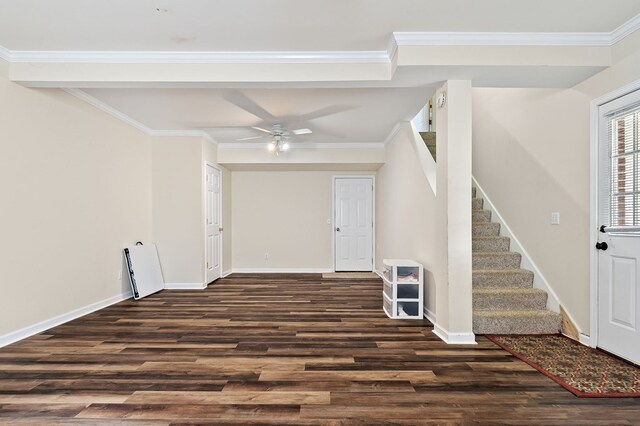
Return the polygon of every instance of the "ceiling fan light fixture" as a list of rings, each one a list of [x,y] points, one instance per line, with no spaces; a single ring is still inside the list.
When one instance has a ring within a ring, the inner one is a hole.
[[[281,151],[288,151],[290,148],[290,146],[288,142],[283,142],[285,143],[282,143],[281,147]]]
[[[268,144],[268,150],[272,152],[276,150],[277,146],[275,141],[273,141]]]

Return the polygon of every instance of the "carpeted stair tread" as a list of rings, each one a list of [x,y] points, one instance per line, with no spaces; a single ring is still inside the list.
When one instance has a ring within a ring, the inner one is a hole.
[[[473,314],[473,331],[477,334],[551,334],[559,332],[561,325],[561,318],[560,314],[546,310],[476,310]]]
[[[483,199],[477,197],[477,190],[472,187],[472,252],[473,272],[472,276],[473,292],[473,331],[478,334],[544,334],[557,333],[561,328],[561,316],[546,309],[548,294],[544,291],[533,287],[534,273],[520,268],[522,254],[510,251],[510,238],[500,235],[500,223],[491,222],[492,216],[491,211],[483,209]]]
[[[546,308],[547,298],[547,293],[541,289],[533,288],[478,288],[473,290],[473,309],[482,310],[507,310],[511,309],[526,310],[542,310]]]
[[[533,272],[523,269],[506,269],[492,270],[489,269],[485,270],[473,270],[473,288],[525,288],[532,287],[534,276]]]
[[[472,239],[472,252],[492,252],[509,251],[510,243],[510,238],[502,236],[474,236]]]
[[[491,222],[491,211],[489,210],[483,210],[479,209],[481,210],[472,210],[472,222],[480,223],[481,222]]]
[[[420,132],[420,134],[426,146],[434,159],[435,161],[436,159],[436,132]]]
[[[491,222],[472,222],[472,236],[498,236],[500,231],[500,224]]]
[[[519,253],[511,252],[506,252],[473,252],[472,256],[473,270],[500,269],[516,269],[520,266],[521,256]]]

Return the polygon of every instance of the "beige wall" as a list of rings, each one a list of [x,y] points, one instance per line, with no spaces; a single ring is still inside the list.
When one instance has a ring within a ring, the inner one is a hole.
[[[571,89],[473,89],[474,125],[473,174],[546,278],[562,304],[585,335],[590,333],[589,314],[589,180],[590,176],[589,149],[589,113],[590,101],[626,84],[640,79],[640,39],[634,35],[616,50],[620,62]],[[561,215],[561,225],[550,225],[550,213],[558,211]]]
[[[433,174],[428,170],[431,157],[420,137],[413,134],[410,126],[406,122],[387,147],[387,162],[379,169],[376,195],[377,203],[377,223],[376,264],[378,269],[382,269],[382,258],[408,258],[420,262],[425,267],[425,306],[429,315],[454,343],[458,333],[469,340],[472,330],[471,303],[472,298],[471,277],[471,100],[471,87],[469,81],[448,81],[438,92],[447,92],[447,105],[438,111],[437,162],[435,166],[435,192],[426,177]]]
[[[431,155],[427,153],[416,152],[410,127],[405,124],[387,146],[387,161],[378,171],[376,186],[376,269],[382,271],[382,260],[388,258],[407,258],[416,260],[425,267],[425,308],[437,316],[436,302],[437,283],[445,283],[447,278],[446,233],[446,218],[439,212],[435,194],[424,175],[418,155]]]
[[[153,162],[153,240],[157,245],[165,282],[170,283],[204,283],[204,258],[203,179],[202,141],[200,137],[154,137],[152,142]]]
[[[0,233],[2,240],[0,247],[0,336],[121,294],[129,289],[117,276],[122,268],[122,248],[139,240],[149,241],[151,237],[151,144],[148,136],[59,89],[26,89],[0,76],[0,193],[3,199],[0,214]]]
[[[253,269],[295,269],[332,270],[332,243],[333,225],[325,222],[333,218],[332,195],[332,176],[337,175],[355,174],[346,172],[306,171],[233,171],[232,176],[232,231],[233,235],[232,260],[234,270]],[[264,258],[268,252],[268,261]]]

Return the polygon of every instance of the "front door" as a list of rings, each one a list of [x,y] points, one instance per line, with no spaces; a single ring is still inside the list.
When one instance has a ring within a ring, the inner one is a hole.
[[[205,246],[206,268],[206,274],[207,284],[221,277],[221,253],[222,241],[221,234],[222,230],[221,217],[221,174],[220,170],[207,164],[206,169],[206,205],[205,209],[206,225],[206,242]]]
[[[355,178],[335,178],[334,204],[335,208],[334,220],[335,246],[335,271],[373,271],[373,178]]]
[[[597,246],[598,254],[598,347],[640,365],[640,140],[640,91],[625,96],[599,107],[599,125],[598,216],[601,227]]]

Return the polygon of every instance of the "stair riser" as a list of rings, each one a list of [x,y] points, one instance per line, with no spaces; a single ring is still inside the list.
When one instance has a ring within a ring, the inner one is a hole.
[[[497,272],[493,272],[473,271],[473,288],[531,288],[533,285],[534,274],[527,271],[523,273]]]
[[[474,293],[473,298],[473,310],[508,310],[512,309],[519,310],[532,310],[545,309],[547,302],[547,293],[540,292],[533,294],[528,293],[520,294],[507,293],[505,294],[480,294]]]
[[[473,270],[499,269],[516,269],[520,267],[521,257],[518,253],[507,252],[503,255],[483,255],[473,254]]]
[[[491,211],[487,210],[478,210],[472,212],[472,222],[490,222],[491,220]]]
[[[542,318],[525,316],[503,320],[499,318],[486,318],[474,315],[473,322],[473,331],[477,334],[553,334],[559,332],[561,324],[561,319],[559,315],[551,316]]]
[[[510,240],[507,238],[480,238],[472,240],[472,251],[477,252],[505,252],[509,251],[510,244]]]
[[[481,210],[483,206],[483,199],[479,198],[472,198],[472,209],[477,210]]]
[[[472,236],[498,236],[500,229],[500,224],[496,223],[474,223],[472,226]]]

